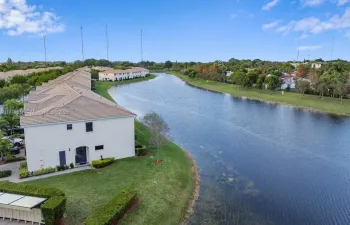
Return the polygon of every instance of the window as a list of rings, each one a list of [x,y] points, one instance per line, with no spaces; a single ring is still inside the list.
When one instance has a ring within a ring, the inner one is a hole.
[[[92,132],[93,130],[93,123],[91,122],[87,122],[86,125],[86,132]]]
[[[67,124],[67,130],[72,130],[72,124]]]
[[[95,150],[103,150],[104,149],[104,145],[97,145],[99,146],[95,146]]]

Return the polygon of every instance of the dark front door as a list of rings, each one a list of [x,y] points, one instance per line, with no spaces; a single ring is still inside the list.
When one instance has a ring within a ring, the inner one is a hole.
[[[59,152],[59,156],[60,164],[61,166],[66,165],[66,152],[65,151],[61,151]]]
[[[85,146],[83,147],[78,147],[76,150],[76,164],[83,165],[81,164],[86,164],[87,162],[87,155],[86,148]]]

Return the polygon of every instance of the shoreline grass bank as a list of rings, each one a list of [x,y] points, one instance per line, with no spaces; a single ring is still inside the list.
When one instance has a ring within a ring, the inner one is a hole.
[[[118,224],[124,225],[133,224],[179,224],[186,218],[190,202],[193,198],[193,194],[195,190],[195,175],[192,162],[185,152],[175,144],[169,141],[161,148],[160,153],[163,163],[162,165],[155,165],[154,161],[157,151],[151,147],[149,157],[128,158],[118,160],[113,164],[107,167],[100,169],[94,169],[57,176],[42,179],[28,182],[39,185],[56,187],[64,191],[67,197],[67,224],[83,224],[84,220],[95,210],[101,207],[125,187],[134,189],[137,193],[140,201],[138,205],[126,216],[121,219]],[[130,83],[152,79],[155,75],[145,78],[119,82],[96,82],[96,92],[101,95],[113,101],[112,97],[108,95],[108,90],[111,86]],[[143,144],[149,143],[150,135],[149,130],[141,123],[135,120],[135,133],[139,142]]]
[[[280,91],[259,90],[252,88],[242,88],[238,89],[238,87],[234,85],[226,83],[189,78],[189,77],[178,72],[168,71],[167,73],[174,75],[178,77],[191,86],[199,88],[205,90],[221,93],[226,93],[231,95],[234,97],[241,97],[249,99],[254,100],[272,103],[288,105],[291,106],[316,112],[325,113],[334,115],[350,117],[350,99],[343,99],[343,104],[341,104],[339,99],[337,98],[326,97],[322,100],[319,96],[315,95],[308,95],[302,96],[301,94],[293,92],[284,92],[283,96]]]

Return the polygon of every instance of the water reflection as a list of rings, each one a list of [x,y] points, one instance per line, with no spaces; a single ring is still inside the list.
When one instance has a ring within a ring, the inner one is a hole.
[[[198,163],[201,179],[200,195],[195,214],[190,219],[190,224],[264,224],[285,224],[290,225],[303,224],[350,224],[350,193],[348,189],[350,182],[350,159],[349,144],[350,123],[348,118],[327,115],[275,104],[268,104],[258,101],[236,98],[191,87],[175,77],[161,73],[155,80],[112,88],[109,92],[119,104],[141,115],[153,110],[164,117],[171,129],[171,139],[185,149],[189,150]]]

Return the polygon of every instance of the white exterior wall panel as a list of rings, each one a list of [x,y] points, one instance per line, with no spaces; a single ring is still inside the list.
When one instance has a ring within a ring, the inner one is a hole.
[[[25,132],[27,155],[28,170],[31,171],[49,167],[55,167],[60,164],[59,151],[65,151],[66,155],[66,164],[75,163],[76,147],[87,146],[87,160],[90,164],[92,160],[100,159],[102,154],[103,158],[110,157],[114,157],[117,159],[135,156],[134,125],[134,117],[123,117],[119,118],[101,119],[92,121],[74,122],[61,123],[36,126],[24,127]],[[93,122],[93,132],[86,132],[86,122]],[[103,145],[105,149],[95,151],[95,146]],[[67,130],[67,124],[72,124],[72,130]]]

